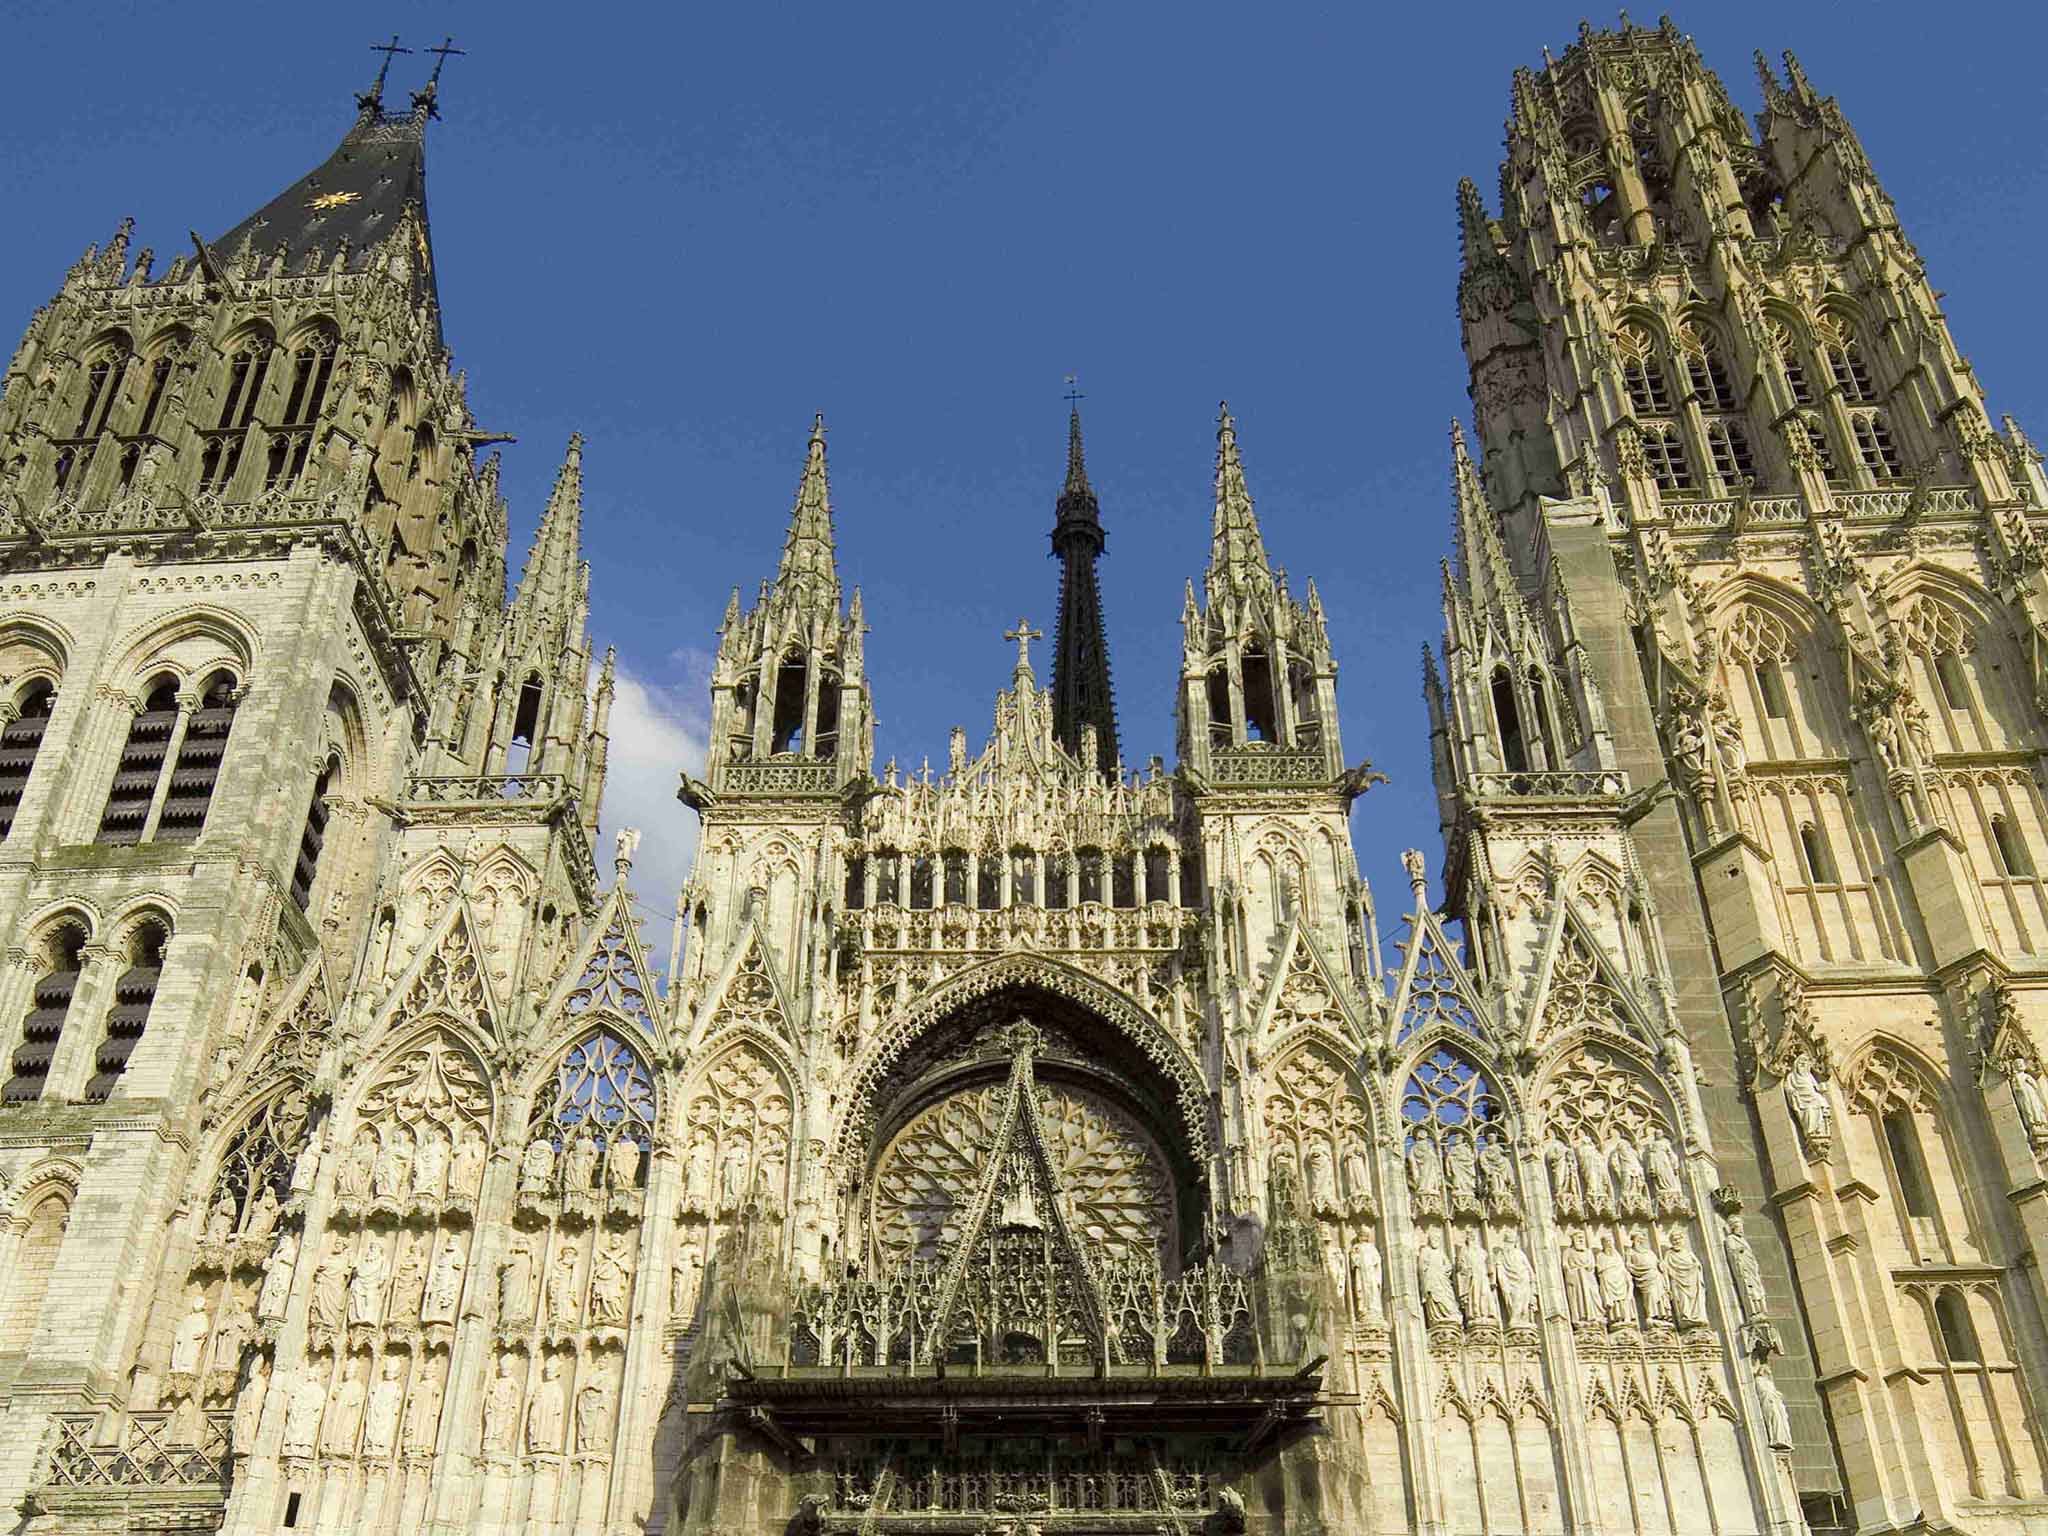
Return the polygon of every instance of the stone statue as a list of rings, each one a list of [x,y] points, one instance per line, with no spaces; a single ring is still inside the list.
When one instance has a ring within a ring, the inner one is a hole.
[[[1336,1174],[1334,1158],[1327,1144],[1318,1139],[1310,1148],[1307,1159],[1308,1181],[1312,1208],[1319,1214],[1339,1214],[1343,1209],[1336,1185]]]
[[[1478,1169],[1488,1214],[1495,1217],[1518,1215],[1520,1209],[1513,1166],[1505,1147],[1496,1137],[1482,1141],[1478,1156]]]
[[[424,1199],[438,1199],[443,1193],[449,1158],[448,1142],[436,1127],[422,1126],[413,1168],[412,1182],[413,1194]]]
[[[521,1161],[519,1189],[526,1193],[541,1193],[546,1191],[553,1171],[555,1155],[552,1142],[546,1136],[537,1136],[528,1143]]]
[[[1591,1137],[1582,1132],[1575,1140],[1574,1152],[1578,1163],[1584,1208],[1588,1216],[1612,1216],[1614,1212],[1613,1193],[1605,1154]]]
[[[1812,1155],[1823,1156],[1831,1137],[1832,1110],[1825,1093],[1814,1074],[1810,1057],[1803,1052],[1795,1056],[1783,1080],[1783,1091],[1787,1105]]]
[[[520,1326],[532,1322],[534,1265],[532,1248],[524,1238],[513,1241],[498,1272],[498,1316],[500,1324],[506,1326]]]
[[[1346,1149],[1342,1159],[1342,1170],[1349,1209],[1353,1215],[1369,1211],[1373,1204],[1371,1175],[1368,1162],[1362,1150],[1354,1144]]]
[[[676,1324],[686,1324],[694,1318],[697,1302],[701,1263],[695,1243],[686,1243],[681,1247],[672,1269],[670,1301],[670,1322]]]
[[[1681,1214],[1687,1206],[1681,1162],[1676,1149],[1668,1135],[1660,1131],[1650,1137],[1645,1153],[1646,1173],[1653,1198],[1659,1212],[1666,1214]]]
[[[594,1136],[587,1126],[570,1142],[563,1160],[563,1186],[565,1190],[586,1191],[595,1185],[600,1157],[600,1149]]]
[[[379,1378],[369,1391],[364,1421],[362,1450],[365,1456],[377,1458],[389,1457],[396,1444],[404,1392],[404,1359],[398,1354],[384,1356]]]
[[[590,1295],[591,1322],[599,1326],[623,1327],[626,1321],[627,1297],[630,1280],[624,1250],[625,1238],[614,1236],[598,1245],[593,1264]]]
[[[336,1194],[343,1199],[359,1201],[368,1197],[378,1156],[377,1142],[374,1133],[366,1127],[357,1136],[336,1174]]]
[[[1444,1158],[1451,1213],[1456,1214],[1475,1214],[1480,1210],[1477,1155],[1470,1138],[1462,1132],[1452,1131],[1446,1139]]]
[[[373,1171],[373,1191],[378,1200],[402,1201],[409,1192],[414,1149],[412,1135],[404,1125],[392,1127],[382,1150],[377,1154]]]
[[[500,1355],[496,1376],[487,1392],[483,1407],[482,1449],[488,1453],[506,1454],[511,1452],[520,1412],[521,1394],[519,1383],[512,1377],[513,1361],[509,1355]]]
[[[407,1409],[404,1436],[405,1447],[408,1451],[430,1453],[435,1449],[442,1396],[441,1372],[433,1357],[429,1356],[422,1364],[415,1380]]]
[[[274,1249],[264,1262],[264,1278],[259,1292],[257,1311],[259,1319],[269,1321],[281,1319],[287,1307],[299,1249],[297,1234],[288,1231],[280,1236]]]
[[[230,1192],[224,1191],[210,1209],[205,1229],[206,1240],[213,1243],[225,1243],[233,1234],[236,1212],[233,1196]]]
[[[1411,1137],[1405,1156],[1407,1175],[1416,1211],[1423,1214],[1440,1213],[1443,1208],[1443,1164],[1436,1144],[1426,1135],[1417,1134]]]
[[[307,1144],[299,1151],[293,1165],[289,1186],[291,1195],[300,1196],[310,1192],[315,1185],[321,1160],[317,1138],[307,1140]]]
[[[1609,1154],[1609,1166],[1620,1212],[1625,1216],[1648,1216],[1653,1208],[1644,1165],[1635,1147],[1624,1134],[1616,1137]]]
[[[725,1150],[720,1160],[720,1211],[738,1210],[745,1201],[749,1189],[750,1147],[746,1138],[737,1136]]]
[[[300,1368],[288,1396],[282,1442],[283,1453],[288,1456],[310,1457],[315,1450],[326,1393],[324,1373],[318,1366],[310,1363]]]
[[[1602,1232],[1596,1260],[1598,1283],[1605,1323],[1611,1328],[1626,1326],[1636,1321],[1632,1280],[1626,1263],[1616,1246],[1612,1232]]]
[[[1597,1324],[1603,1319],[1603,1307],[1594,1256],[1588,1245],[1586,1231],[1580,1229],[1573,1232],[1570,1244],[1562,1250],[1561,1257],[1569,1315],[1575,1324]]]
[[[348,1283],[348,1319],[351,1324],[376,1325],[382,1321],[388,1257],[383,1236],[374,1234],[365,1241]]]
[[[462,1284],[464,1258],[459,1240],[452,1235],[444,1239],[428,1277],[420,1316],[423,1322],[452,1324],[455,1320]]]
[[[614,1134],[605,1156],[605,1181],[608,1188],[615,1190],[631,1190],[637,1185],[641,1160],[641,1146],[631,1135],[622,1131]]]
[[[418,1320],[421,1295],[426,1269],[426,1239],[402,1241],[390,1291],[389,1314],[394,1322],[408,1323]]]
[[[1652,1245],[1648,1230],[1637,1228],[1625,1255],[1625,1262],[1630,1275],[1640,1316],[1646,1324],[1671,1321],[1671,1312],[1668,1284],[1663,1271],[1660,1255]]]
[[[1664,1235],[1662,1265],[1674,1321],[1681,1329],[1707,1326],[1707,1322],[1701,1262],[1695,1253],[1683,1228],[1675,1225]]]
[[[1376,1322],[1383,1320],[1382,1299],[1383,1264],[1371,1231],[1363,1231],[1352,1243],[1349,1255],[1351,1298],[1355,1313],[1361,1320]]]
[[[1733,1275],[1745,1323],[1766,1319],[1768,1305],[1758,1260],[1742,1229],[1739,1216],[1725,1217],[1724,1253]]]
[[[1492,1254],[1493,1276],[1500,1295],[1507,1328],[1519,1331],[1535,1329],[1537,1303],[1535,1270],[1518,1238],[1505,1235]]]
[[[622,827],[615,836],[615,862],[620,865],[630,865],[635,857],[642,835],[640,829],[631,827]]]
[[[242,1354],[254,1330],[255,1321],[246,1302],[230,1284],[223,1292],[225,1307],[215,1334],[212,1354],[214,1369],[232,1374],[239,1370]]]
[[[1480,1238],[1474,1234],[1457,1247],[1454,1265],[1454,1285],[1460,1306],[1468,1322],[1473,1325],[1496,1325],[1499,1321],[1499,1310],[1487,1254]]]
[[[170,1360],[170,1369],[173,1374],[192,1375],[199,1370],[206,1339],[211,1327],[207,1301],[203,1292],[195,1287],[190,1293],[187,1312],[180,1320],[176,1330]]]
[[[267,1241],[275,1231],[282,1214],[282,1210],[275,1190],[266,1184],[253,1202],[245,1227],[244,1237],[253,1242]]]
[[[1766,1443],[1775,1449],[1789,1450],[1792,1445],[1792,1430],[1788,1404],[1782,1393],[1775,1383],[1767,1366],[1758,1365],[1755,1380],[1761,1413],[1761,1427]]]
[[[1580,1215],[1583,1205],[1578,1163],[1571,1149],[1553,1132],[1546,1136],[1541,1153],[1549,1177],[1555,1213],[1565,1218]]]
[[[574,1327],[580,1309],[580,1298],[578,1293],[577,1254],[572,1243],[565,1240],[558,1245],[553,1262],[545,1277],[550,1322],[557,1328]]]
[[[2016,1056],[2008,1066],[2007,1077],[2024,1131],[2030,1143],[2037,1146],[2048,1140],[2048,1097],[2030,1063],[2023,1057]]]
[[[483,1138],[474,1126],[466,1126],[456,1144],[450,1165],[448,1189],[450,1195],[475,1200],[479,1194],[488,1153]]]
[[[565,1394],[561,1379],[562,1363],[559,1357],[549,1356],[543,1367],[543,1379],[527,1406],[525,1448],[530,1453],[558,1453],[564,1449],[563,1436],[566,1417]]]
[[[328,1258],[322,1263],[315,1276],[311,1295],[310,1322],[315,1329],[338,1332],[345,1328],[347,1319],[348,1262],[345,1239],[337,1235],[333,1240]]]
[[[688,1212],[708,1214],[711,1208],[713,1185],[713,1150],[709,1136],[701,1131],[692,1140],[686,1159],[684,1209]]]
[[[320,1448],[327,1455],[347,1455],[354,1449],[359,1421],[367,1390],[361,1374],[363,1368],[361,1358],[350,1361],[342,1380],[334,1387],[328,1402]]]
[[[599,1365],[591,1378],[578,1391],[576,1401],[576,1444],[579,1451],[586,1453],[605,1453],[610,1451],[612,1443],[612,1396],[609,1366]]]
[[[1425,1235],[1416,1257],[1418,1291],[1422,1304],[1425,1324],[1430,1327],[1461,1325],[1463,1321],[1450,1273],[1449,1264],[1435,1232],[1431,1231]]]
[[[260,1352],[250,1358],[237,1394],[232,1425],[232,1447],[238,1457],[246,1457],[252,1452],[260,1427],[261,1413],[270,1378],[270,1367],[266,1358]]]

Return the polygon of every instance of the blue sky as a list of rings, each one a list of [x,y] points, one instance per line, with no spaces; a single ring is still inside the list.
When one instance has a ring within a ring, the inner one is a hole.
[[[728,591],[772,572],[813,411],[826,412],[843,579],[865,587],[881,758],[942,760],[952,723],[981,738],[1014,652],[1001,636],[1022,612],[1049,630],[1057,594],[1046,542],[1064,457],[1064,375],[1079,374],[1093,478],[1110,538],[1103,576],[1126,756],[1170,755],[1181,585],[1207,558],[1216,401],[1230,398],[1270,552],[1300,589],[1314,576],[1330,613],[1346,751],[1393,774],[1354,817],[1361,864],[1391,909],[1404,902],[1398,850],[1438,847],[1416,658],[1441,629],[1436,572],[1448,531],[1447,422],[1469,408],[1455,314],[1455,179],[1469,173],[1492,198],[1512,69],[1570,43],[1574,8],[1163,5],[695,6],[83,7],[37,3],[9,8],[11,152],[0,161],[0,327],[12,335],[80,251],[128,213],[162,257],[227,228],[329,152],[391,31],[418,48],[456,34],[428,166],[447,332],[484,428],[519,435],[505,455],[518,561],[569,431],[582,430],[597,642],[617,644],[626,674],[610,821],[646,828],[636,886],[649,909],[667,910],[695,829],[671,796],[675,772],[702,741],[704,663]],[[2045,242],[2048,9],[1722,3],[1677,13],[1746,111],[1758,105],[1750,54],[1795,49],[1820,89],[1838,94],[1902,212],[1992,402],[2048,440],[2037,271]],[[394,68],[394,99],[425,75],[417,54]]]

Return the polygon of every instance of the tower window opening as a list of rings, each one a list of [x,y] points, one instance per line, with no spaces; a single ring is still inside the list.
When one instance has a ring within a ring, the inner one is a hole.
[[[1044,904],[1048,909],[1066,909],[1069,905],[1069,890],[1071,883],[1071,863],[1068,855],[1056,854],[1049,857],[1046,862]]]
[[[943,854],[944,901],[947,906],[966,905],[968,897],[968,865],[967,854],[954,849]]]
[[[54,487],[60,495],[68,490],[74,472],[80,461],[80,456],[74,448],[68,445],[59,450],[55,464]]]
[[[229,361],[228,384],[217,425],[219,430],[241,430],[249,425],[258,403],[269,361],[270,349],[265,339],[252,336],[244,341]]]
[[[107,1032],[95,1059],[95,1071],[83,1094],[86,1103],[106,1102],[126,1070],[144,1033],[163,968],[163,947],[167,936],[160,924],[144,924],[132,941],[129,966],[115,982],[113,1006],[109,1009]]]
[[[1315,679],[1312,669],[1304,663],[1295,662],[1289,664],[1289,696],[1297,746],[1312,747],[1320,743],[1320,714],[1317,704]]]
[[[855,857],[847,860],[845,886],[844,907],[848,910],[863,910],[866,905],[866,860],[862,857]]]
[[[1715,472],[1730,488],[1755,480],[1757,476],[1753,451],[1744,425],[1736,419],[1717,419],[1708,424],[1706,437]]]
[[[21,700],[15,717],[0,729],[0,840],[4,840],[11,832],[54,707],[55,691],[47,682],[30,684]]]
[[[1796,336],[1791,326],[1780,320],[1772,320],[1768,326],[1768,337],[1771,348],[1776,354],[1793,403],[1800,407],[1812,407],[1815,398]]]
[[[1103,856],[1099,849],[1082,849],[1078,856],[1078,900],[1082,903],[1100,903],[1104,899]]]
[[[1002,905],[1002,863],[999,856],[987,853],[979,862],[976,875],[975,905],[982,910],[996,910]]]
[[[910,867],[910,906],[915,909],[931,909],[934,904],[934,875],[933,862],[929,856],[920,855],[913,858]]]
[[[1112,905],[1119,908],[1131,908],[1137,906],[1136,895],[1135,856],[1126,852],[1115,856],[1112,865],[1111,898]]]
[[[1716,411],[1730,411],[1736,409],[1737,403],[1731,381],[1722,359],[1704,336],[1700,334],[1696,348],[1688,352],[1686,361],[1689,381],[1705,409]]]
[[[1802,417],[1809,443],[1823,477],[1831,484],[1840,484],[1843,477],[1833,449],[1833,444],[1825,425],[1818,416],[1810,415]]]
[[[1960,657],[1952,650],[1943,650],[1935,653],[1932,659],[1934,673],[1946,706],[1951,712],[1968,710],[1970,702],[1970,689]]]
[[[1907,1110],[1895,1108],[1881,1115],[1881,1125],[1886,1147],[1890,1157],[1902,1207],[1909,1217],[1919,1219],[1930,1218],[1936,1214],[1916,1129]]]
[[[2024,840],[2006,816],[1997,813],[1989,820],[1992,839],[2002,875],[2008,878],[2031,878],[2035,872]]]
[[[1903,459],[1883,416],[1876,411],[1856,415],[1851,421],[1859,457],[1864,468],[1877,477],[1895,479],[1903,476]]]
[[[126,349],[106,351],[89,366],[86,395],[73,436],[80,438],[96,437],[106,426],[108,417],[118,394],[118,384],[125,372],[130,356]]]
[[[803,749],[808,667],[802,653],[793,652],[781,663],[776,675],[774,715],[770,751],[774,753],[801,753]]]
[[[303,912],[308,910],[329,820],[328,795],[338,763],[331,758],[315,781],[294,869],[290,892],[295,905]]]
[[[1789,699],[1779,661],[1769,658],[1760,658],[1754,664],[1753,669],[1758,692],[1767,718],[1782,720],[1790,717]]]
[[[1279,740],[1271,665],[1264,651],[1257,647],[1248,647],[1241,657],[1241,673],[1245,712],[1246,740],[1270,743]]]
[[[1166,902],[1172,899],[1171,865],[1167,850],[1153,846],[1145,852],[1145,873],[1146,897],[1148,902]]]
[[[1672,411],[1671,392],[1654,341],[1648,332],[1639,326],[1625,326],[1617,334],[1616,343],[1621,362],[1624,387],[1632,407],[1638,414],[1667,415]]]
[[[1838,876],[1825,836],[1814,822],[1804,822],[1799,829],[1799,839],[1807,877],[1810,884],[1818,886],[1838,884]]]
[[[819,690],[814,755],[821,760],[830,760],[836,757],[840,724],[840,679],[829,671],[821,674]]]
[[[1207,674],[1206,689],[1212,745],[1229,746],[1234,742],[1227,672],[1219,666]]]
[[[86,932],[80,927],[68,923],[54,937],[46,968],[33,987],[30,1007],[22,1026],[22,1042],[13,1055],[11,1075],[0,1093],[0,1101],[10,1104],[33,1102],[41,1096],[82,969]]]
[[[1969,1317],[1967,1305],[1961,1292],[1952,1287],[1943,1289],[1935,1299],[1935,1311],[1946,1358],[1953,1363],[1974,1363],[1981,1360],[1981,1351],[1976,1332]]]
[[[1017,850],[1011,854],[1011,879],[1013,903],[1028,905],[1037,903],[1037,860],[1035,854],[1027,850]]]
[[[1180,902],[1182,906],[1191,909],[1200,909],[1204,904],[1204,891],[1203,874],[1199,849],[1192,849],[1184,855],[1181,864],[1181,883]]]
[[[174,365],[173,357],[167,351],[151,363],[145,406],[136,427],[138,435],[149,435],[154,432],[156,421]]]
[[[116,768],[96,840],[103,844],[135,844],[141,839],[178,717],[177,685],[174,679],[159,679],[133,718]]]
[[[1817,327],[1834,384],[1841,390],[1845,399],[1852,403],[1872,403],[1877,398],[1871,372],[1852,327],[1830,314]]]
[[[202,691],[200,704],[187,722],[160,811],[156,836],[163,841],[193,841],[201,835],[214,794],[237,708],[238,690],[235,678],[223,671],[210,678]]]
[[[293,361],[293,374],[283,419],[286,424],[311,424],[318,420],[334,366],[335,344],[331,335],[322,332],[297,346]]]
[[[1646,426],[1642,431],[1641,438],[1645,460],[1652,478],[1660,490],[1669,493],[1680,493],[1694,490],[1695,482],[1685,448],[1675,428],[1667,424]]]
[[[877,876],[876,881],[878,902],[889,905],[901,905],[901,856],[893,851],[878,853],[875,859]]]
[[[1548,706],[1548,690],[1543,673],[1532,668],[1527,676],[1537,739],[1543,747],[1548,766],[1555,769],[1562,765],[1563,758],[1560,742],[1553,727]]]
[[[1503,666],[1494,672],[1491,691],[1503,765],[1511,773],[1526,773],[1530,766],[1511,675]]]
[[[508,746],[507,770],[515,775],[528,772],[536,753],[536,747],[539,734],[543,689],[539,676],[530,674],[520,688]]]
[[[129,442],[123,447],[118,464],[118,482],[120,489],[127,490],[132,486],[139,467],[141,456],[141,445],[137,442]]]

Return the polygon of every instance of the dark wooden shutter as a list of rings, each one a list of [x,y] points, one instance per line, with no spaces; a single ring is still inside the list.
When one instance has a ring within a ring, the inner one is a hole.
[[[321,773],[314,787],[291,884],[291,898],[302,912],[308,909],[329,818],[327,798],[332,772],[331,767]]]
[[[157,943],[149,943],[138,962],[123,973],[115,985],[114,1002],[109,1012],[107,1033],[95,1059],[95,1073],[88,1083],[83,1097],[90,1103],[103,1102],[110,1096],[143,1035],[161,973],[161,951]]]
[[[12,1059],[12,1074],[0,1094],[0,1100],[10,1104],[32,1102],[41,1096],[80,974],[80,961],[76,953],[68,954],[58,968],[47,973],[35,983],[31,1007],[24,1021],[22,1042]]]
[[[53,708],[54,693],[46,689],[26,702],[19,717],[0,730],[0,839],[5,839],[10,833]]]
[[[210,807],[235,714],[232,682],[218,682],[209,688],[205,702],[193,715],[183,736],[155,836],[162,841],[190,841],[200,836]]]
[[[112,783],[96,841],[105,844],[133,844],[140,840],[177,718],[174,687],[159,688],[133,718]]]

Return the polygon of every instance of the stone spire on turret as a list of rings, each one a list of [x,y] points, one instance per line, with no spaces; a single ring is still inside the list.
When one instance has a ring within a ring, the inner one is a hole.
[[[1237,446],[1234,421],[1225,401],[1219,408],[1217,464],[1215,478],[1215,507],[1208,584],[1213,593],[1219,586],[1237,588],[1254,581],[1268,587],[1273,580]]]
[[[1093,729],[1096,769],[1111,773],[1118,759],[1118,740],[1097,562],[1105,546],[1098,501],[1086,474],[1078,406],[1070,410],[1068,463],[1064,485],[1057,502],[1051,549],[1062,565],[1060,595],[1052,668],[1052,691],[1055,738],[1071,753],[1081,756],[1089,729]]]
[[[839,594],[826,459],[825,426],[821,412],[815,419],[775,583],[776,594],[783,597],[818,598],[836,610]]]
[[[513,610],[552,607],[574,596],[581,580],[580,530],[582,511],[581,467],[583,440],[580,433],[571,433],[566,452],[515,591]]]
[[[1462,425],[1454,420],[1451,426],[1455,512],[1455,543],[1458,559],[1458,575],[1463,579],[1472,605],[1481,612],[1498,612],[1518,596],[1512,567],[1477,470],[1469,454]]]

